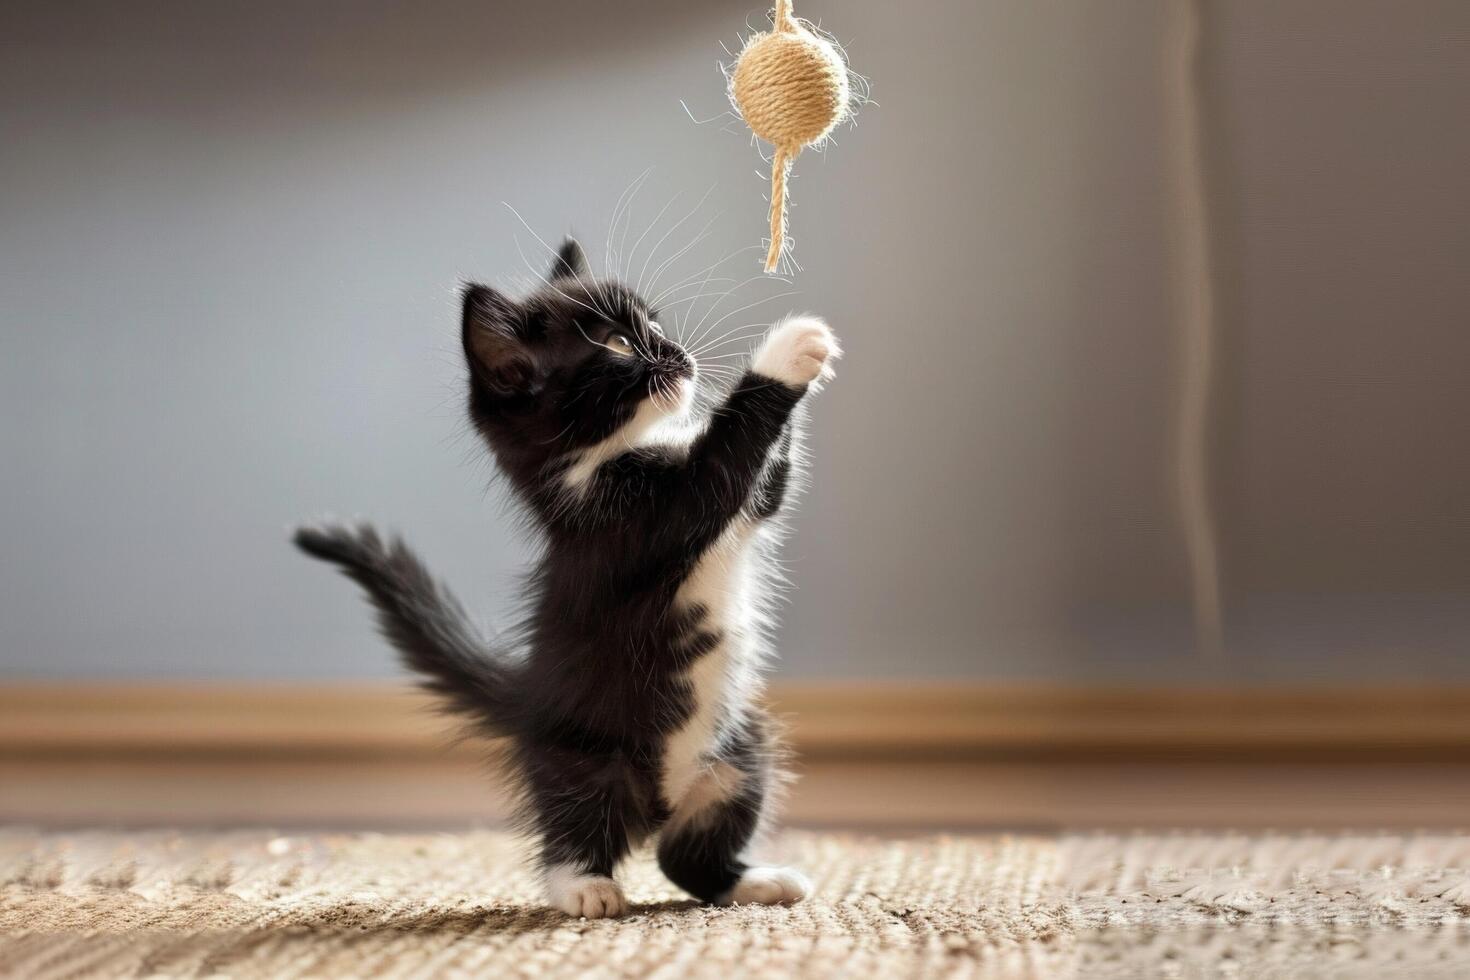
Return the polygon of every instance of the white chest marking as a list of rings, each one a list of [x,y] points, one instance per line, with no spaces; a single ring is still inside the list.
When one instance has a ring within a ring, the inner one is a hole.
[[[753,601],[751,538],[759,529],[745,522],[733,525],[701,558],[678,594],[678,604],[685,609],[698,605],[706,610],[705,628],[723,632],[718,644],[699,658],[685,674],[693,700],[693,711],[685,724],[670,736],[665,746],[662,783],[665,800],[676,807],[713,763],[730,714],[753,696],[759,683],[754,647],[756,625]]]
[[[675,400],[665,401],[651,397],[646,398],[640,403],[633,416],[622,426],[601,441],[582,450],[562,476],[562,482],[567,489],[579,494],[584,491],[599,468],[605,463],[641,446],[659,444],[687,446],[696,433],[685,423],[697,389],[693,382],[680,382]]]
[[[568,467],[562,477],[564,485],[576,494],[584,490],[599,467],[622,454],[633,450],[644,441],[663,419],[663,414],[657,404],[649,399],[642,402],[633,416],[628,422],[601,441],[583,450],[572,465]]]

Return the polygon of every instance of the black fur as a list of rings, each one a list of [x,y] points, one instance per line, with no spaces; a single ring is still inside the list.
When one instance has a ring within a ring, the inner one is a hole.
[[[512,764],[523,790],[525,820],[538,837],[541,863],[609,877],[633,844],[662,829],[657,857],[670,879],[705,901],[727,896],[746,867],[740,857],[755,831],[776,774],[770,723],[759,703],[725,702],[708,761],[728,777],[728,793],[691,819],[663,791],[666,744],[699,707],[685,672],[729,638],[703,605],[678,602],[680,591],[704,554],[736,523],[754,529],[780,513],[795,468],[793,414],[807,389],[747,371],[687,441],[608,454],[578,491],[567,488],[568,474],[589,451],[649,408],[646,403],[695,373],[691,358],[655,326],[656,312],[622,283],[592,279],[580,247],[570,240],[557,255],[548,283],[521,302],[480,284],[464,289],[462,332],[469,373],[469,414],[541,535],[544,554],[528,578],[525,621],[502,647],[491,646],[469,626],[462,608],[399,540],[385,542],[369,527],[306,527],[295,535],[301,549],[338,565],[367,591],[386,637],[452,709],[472,719],[488,734],[510,738]],[[769,560],[759,548],[751,561]]]

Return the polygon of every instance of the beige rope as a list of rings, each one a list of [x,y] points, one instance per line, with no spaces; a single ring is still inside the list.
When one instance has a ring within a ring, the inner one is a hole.
[[[772,165],[772,186],[770,210],[770,243],[765,263],[765,271],[770,272],[776,269],[784,246],[786,226],[786,195],[787,179],[795,153],[778,146]]]
[[[794,27],[792,15],[792,7],[791,0],[777,0],[774,15],[774,26],[777,31],[791,31]]]

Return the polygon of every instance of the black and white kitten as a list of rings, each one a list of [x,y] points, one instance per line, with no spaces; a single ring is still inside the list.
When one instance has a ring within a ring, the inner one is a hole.
[[[463,344],[469,370],[469,414],[542,538],[542,557],[528,578],[525,619],[514,641],[490,643],[476,633],[458,603],[399,540],[384,540],[370,526],[303,526],[294,539],[304,551],[337,564],[367,591],[386,637],[452,709],[472,719],[485,734],[507,738],[512,772],[522,789],[524,821],[536,838],[549,903],[569,914],[592,918],[623,914],[628,906],[613,871],[634,845],[656,834],[658,863],[673,882],[702,900],[721,903],[786,903],[805,898],[810,884],[795,870],[747,865],[744,855],[780,776],[773,725],[759,699],[773,585],[774,524],[798,466],[795,410],[840,354],[833,334],[819,318],[791,317],[771,328],[744,374],[705,419],[693,418],[696,364],[659,326],[647,303],[622,283],[592,277],[580,246],[568,239],[544,286],[520,302],[483,285],[463,291]]]

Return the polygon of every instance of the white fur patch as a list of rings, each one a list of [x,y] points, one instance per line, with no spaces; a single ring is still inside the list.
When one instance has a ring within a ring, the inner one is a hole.
[[[682,380],[676,390],[669,398],[649,396],[640,402],[632,418],[603,440],[582,450],[575,461],[567,469],[562,476],[563,484],[576,493],[585,490],[598,468],[612,459],[643,446],[659,442],[664,428],[675,429],[679,420],[686,416],[694,401],[696,386],[694,380]]]
[[[685,609],[702,605],[706,614],[705,627],[722,630],[721,642],[698,658],[686,674],[694,702],[693,710],[685,725],[671,735],[665,745],[662,784],[665,798],[677,811],[700,779],[710,773],[717,759],[722,725],[736,709],[750,701],[760,683],[755,647],[757,618],[753,604],[754,570],[749,550],[760,527],[739,519],[702,556],[680,590],[676,601]]]
[[[621,888],[612,878],[586,874],[571,865],[557,865],[547,870],[544,881],[548,904],[571,916],[591,919],[621,916],[627,912],[628,904]]]
[[[804,385],[829,379],[832,375],[832,362],[842,354],[834,334],[823,320],[815,316],[801,315],[787,318],[774,326],[764,339],[752,362],[752,371],[790,385]]]
[[[794,869],[779,867],[755,867],[747,870],[733,888],[718,900],[718,904],[727,905],[760,904],[764,905],[787,904],[801,901],[811,893],[812,887],[808,879]]]
[[[692,823],[696,824],[715,808],[738,795],[744,787],[747,775],[724,761],[714,761],[697,774],[677,803],[669,819],[666,832],[680,829]]]

